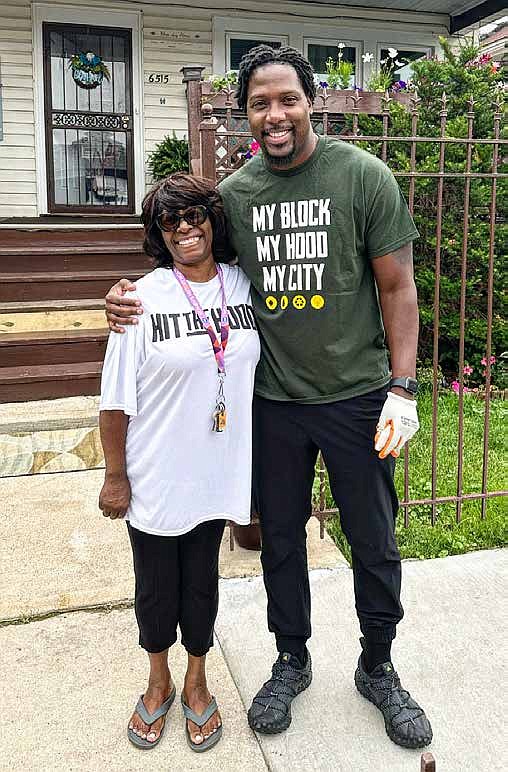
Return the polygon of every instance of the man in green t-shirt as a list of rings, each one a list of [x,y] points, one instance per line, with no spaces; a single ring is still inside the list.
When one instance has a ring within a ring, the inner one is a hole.
[[[354,145],[315,135],[310,120],[315,93],[313,72],[309,62],[291,47],[276,50],[262,44],[245,55],[240,65],[237,95],[239,108],[247,113],[252,134],[263,151],[220,184],[233,251],[252,284],[252,298],[262,345],[256,380],[254,406],[254,464],[255,492],[263,535],[262,562],[268,601],[268,626],[275,635],[278,654],[271,676],[255,697],[248,714],[250,727],[261,733],[277,734],[291,725],[291,702],[312,680],[311,660],[306,644],[311,634],[309,585],[306,548],[306,524],[310,516],[314,468],[319,449],[323,453],[334,498],[340,510],[341,525],[351,547],[357,615],[363,635],[355,682],[358,690],[381,710],[390,739],[407,748],[423,747],[432,741],[432,729],[424,712],[401,685],[391,661],[391,643],[403,612],[400,602],[400,558],[395,539],[395,520],[398,504],[393,479],[395,460],[404,444],[418,429],[415,374],[418,331],[418,313],[412,261],[412,242],[418,234],[395,179],[384,163]],[[126,321],[129,306],[112,291],[107,307],[110,326]]]

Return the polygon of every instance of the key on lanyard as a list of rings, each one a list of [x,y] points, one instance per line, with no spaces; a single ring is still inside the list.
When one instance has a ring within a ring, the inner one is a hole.
[[[223,389],[224,379],[225,375],[223,373],[219,373],[219,387],[215,411],[213,414],[213,431],[218,432],[223,432],[226,427],[226,418],[227,418],[224,394]]]

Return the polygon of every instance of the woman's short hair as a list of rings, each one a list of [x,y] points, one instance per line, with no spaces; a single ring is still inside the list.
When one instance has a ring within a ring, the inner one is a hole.
[[[177,172],[158,182],[143,199],[141,220],[144,226],[144,252],[151,257],[156,267],[172,267],[173,263],[172,257],[164,241],[162,232],[158,224],[158,217],[164,210],[180,211],[192,206],[201,205],[207,208],[213,232],[212,250],[215,262],[229,262],[227,242],[224,206],[220,195],[213,181],[181,172]]]

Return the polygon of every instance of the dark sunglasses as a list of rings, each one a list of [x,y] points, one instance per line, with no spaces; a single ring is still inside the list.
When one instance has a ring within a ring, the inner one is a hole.
[[[208,216],[208,210],[206,206],[200,205],[188,207],[181,215],[176,211],[163,211],[157,218],[157,223],[161,230],[169,232],[176,231],[179,227],[182,220],[184,220],[191,226],[198,226],[204,223]]]

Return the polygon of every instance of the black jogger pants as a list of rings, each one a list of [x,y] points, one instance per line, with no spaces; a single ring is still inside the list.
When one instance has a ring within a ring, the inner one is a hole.
[[[400,600],[401,566],[394,532],[398,503],[393,480],[395,461],[392,456],[380,461],[373,444],[377,423],[387,392],[385,387],[358,397],[326,404],[311,405],[272,401],[256,396],[254,400],[254,494],[259,513],[263,539],[262,560],[268,603],[268,627],[275,634],[279,651],[298,650],[311,635],[310,600],[306,545],[306,524],[310,516],[313,478],[318,449],[322,451],[329,475],[332,494],[340,512],[341,525],[352,551],[356,608],[362,633],[372,642],[390,642],[395,636],[396,623],[404,616]]]
[[[218,608],[218,562],[220,545],[225,526],[225,520],[215,520],[201,523],[189,532],[179,536],[164,536],[149,534],[136,529],[127,523],[132,548],[136,583],[135,592],[135,611],[140,633],[139,644],[150,653],[161,652],[173,645],[177,638],[177,627],[180,626],[182,644],[190,655],[199,657],[207,653],[213,644],[213,630]]]

